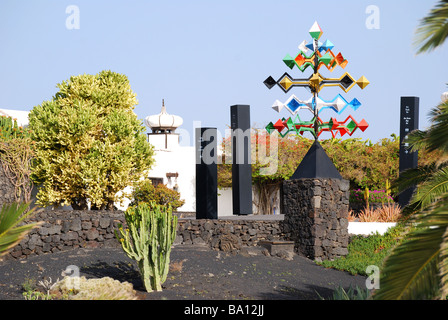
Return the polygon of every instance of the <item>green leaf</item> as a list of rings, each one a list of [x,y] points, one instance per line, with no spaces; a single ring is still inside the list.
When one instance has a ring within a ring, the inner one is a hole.
[[[124,75],[107,70],[95,75],[85,75],[74,76],[56,86],[60,89],[51,100],[33,108],[29,115],[31,138],[35,141],[36,155],[33,162],[32,173],[33,180],[42,185],[37,195],[39,205],[56,205],[65,204],[82,209],[88,201],[97,209],[111,209],[113,203],[122,200],[123,196],[119,192],[139,179],[142,173],[149,169],[153,163],[153,147],[147,143],[144,133],[145,128],[133,110],[137,102],[136,95],[131,89],[128,78]]]
[[[13,203],[11,204],[4,204],[0,212],[0,256],[6,254],[9,249],[13,247],[20,242],[23,237],[32,229],[39,226],[42,223],[33,223],[25,225],[19,226],[21,222],[35,212],[35,208],[28,211],[29,203],[17,204],[19,203]]]
[[[437,171],[419,187],[412,201],[420,204],[421,208],[424,209],[433,203],[439,198],[448,192],[448,166]]]
[[[436,203],[427,211],[417,214],[408,222],[416,228],[409,232],[402,244],[395,249],[385,262],[380,281],[381,288],[374,294],[374,298],[379,300],[402,299],[432,299],[439,295],[441,277],[439,273],[440,262],[446,265],[446,259],[442,254],[442,249],[444,246],[444,236],[448,227],[448,195],[446,195]]]
[[[422,19],[418,28],[416,31],[415,37],[414,44],[418,49],[417,53],[427,52],[433,50],[438,47],[442,45],[448,36],[448,0],[440,0],[438,4],[434,7],[426,17]]]

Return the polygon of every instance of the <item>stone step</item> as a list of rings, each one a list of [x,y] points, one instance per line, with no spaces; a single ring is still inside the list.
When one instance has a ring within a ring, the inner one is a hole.
[[[282,241],[278,240],[272,241],[266,241],[262,240],[264,241],[259,241],[258,244],[259,245],[265,248],[269,251],[270,255],[276,255],[280,252],[289,252],[294,253],[294,241]]]

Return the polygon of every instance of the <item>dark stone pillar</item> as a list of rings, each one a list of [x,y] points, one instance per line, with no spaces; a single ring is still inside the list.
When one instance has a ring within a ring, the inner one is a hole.
[[[217,206],[217,128],[196,128],[196,211],[196,219],[218,219]]]
[[[400,116],[400,138],[399,161],[399,170],[400,174],[407,169],[412,169],[418,167],[418,152],[411,152],[408,150],[407,135],[414,130],[418,129],[419,115],[419,97],[401,97]],[[415,186],[409,188],[401,193],[398,200],[401,207],[408,205],[415,190]]]
[[[324,178],[320,179],[312,178],[304,179],[287,180],[283,182],[283,196],[282,211],[285,215],[284,222],[284,230],[286,234],[295,244],[295,251],[299,254],[318,261],[331,260],[348,254],[348,217],[349,195],[349,181],[342,179],[336,179]]]
[[[250,105],[233,105],[231,108],[231,124],[232,134],[231,138],[232,146],[232,206],[234,215],[248,215],[252,214],[252,178],[251,155],[251,140],[250,117]]]

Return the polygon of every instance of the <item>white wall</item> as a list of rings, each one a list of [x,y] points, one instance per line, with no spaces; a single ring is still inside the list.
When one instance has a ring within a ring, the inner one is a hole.
[[[232,201],[232,189],[230,188],[224,188],[222,189],[218,189],[218,218],[220,217],[229,216],[233,216]]]
[[[218,217],[225,216],[233,216],[232,199],[232,188],[224,188],[222,189],[218,189]],[[252,194],[253,204],[252,209],[254,214],[258,214],[258,208],[256,204],[258,200],[258,197],[253,187]],[[276,207],[275,214],[281,214],[280,207],[279,194],[275,195],[274,196],[273,206]]]
[[[349,222],[348,227],[348,233],[351,234],[358,234],[369,235],[374,234],[377,232],[382,235],[390,228],[394,227],[397,223],[389,222]]]
[[[17,120],[17,122],[18,126],[22,126],[23,127],[28,126],[29,122],[28,119],[29,111],[14,110],[6,109],[0,109],[0,115],[4,115],[12,117],[12,118]]]
[[[183,147],[173,151],[157,151],[154,158],[155,163],[147,176],[153,178],[162,178],[164,183],[172,190],[177,183],[177,189],[185,203],[182,207],[178,208],[178,211],[195,212],[195,166],[194,147]],[[166,173],[178,173],[178,178],[167,178]]]
[[[178,208],[178,211],[191,212],[195,212],[195,172],[196,168],[195,159],[195,151],[194,147],[184,146],[179,146],[179,135],[175,134],[150,134],[148,142],[155,146],[155,153],[154,158],[155,162],[152,168],[147,175],[147,177],[154,178],[161,178],[168,188],[173,189],[177,183],[177,191],[180,192],[181,198],[186,201],[183,206]],[[178,177],[167,178],[167,173],[178,173]]]

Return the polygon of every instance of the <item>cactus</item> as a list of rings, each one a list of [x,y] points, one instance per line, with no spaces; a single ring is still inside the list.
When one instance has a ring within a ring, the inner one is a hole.
[[[388,198],[388,200],[391,195],[391,187],[390,183],[388,179],[386,179],[386,194]]]
[[[13,138],[22,138],[26,136],[28,136],[28,131],[26,130],[22,127],[17,125],[17,120],[9,116],[3,116],[0,116],[0,140],[4,141],[8,141]]]
[[[370,193],[368,188],[366,186],[364,193],[364,198],[366,202],[366,207],[368,211],[369,209],[369,203]]]
[[[161,285],[165,282],[169,269],[171,247],[176,236],[177,222],[177,216],[173,216],[171,208],[167,208],[153,203],[143,203],[135,207],[128,208],[125,213],[127,227],[125,230],[121,224],[118,225],[119,229],[115,230],[115,234],[127,256],[137,262],[142,280],[147,291],[150,292],[154,290],[158,291],[162,291]]]

